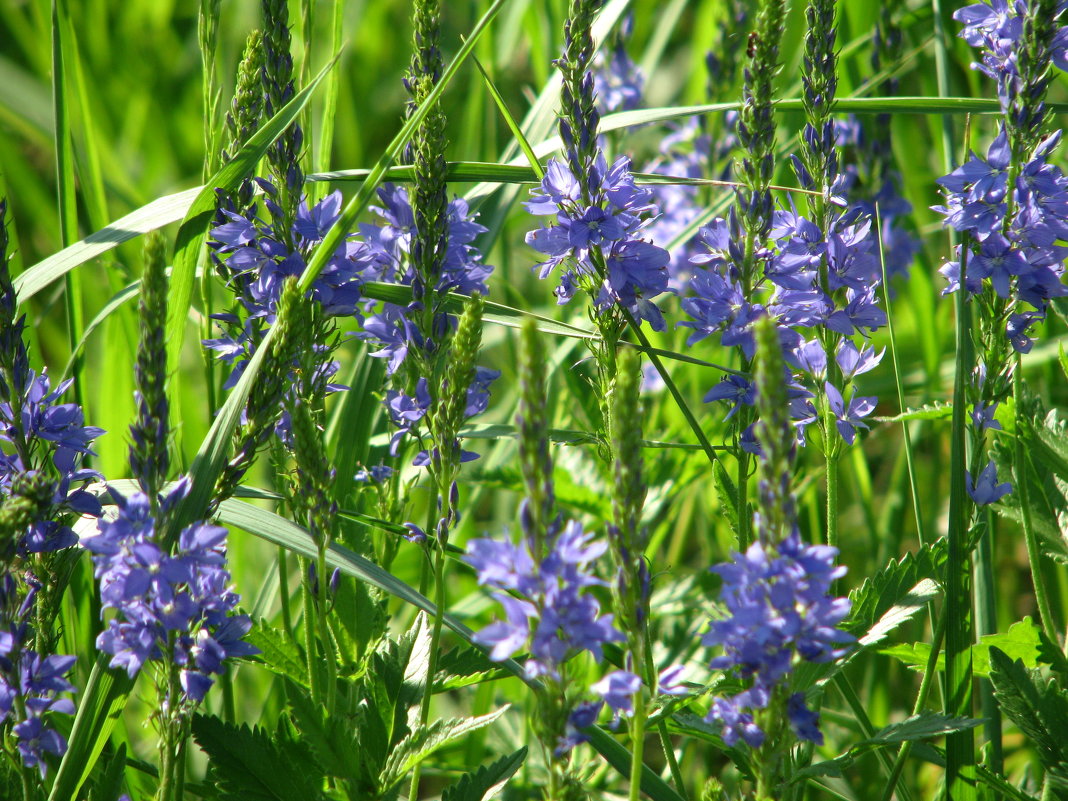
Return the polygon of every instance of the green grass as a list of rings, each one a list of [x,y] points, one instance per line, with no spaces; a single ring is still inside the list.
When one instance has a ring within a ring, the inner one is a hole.
[[[140,270],[140,234],[161,227],[175,244],[168,339],[178,460],[196,479],[187,519],[202,513],[258,363],[227,396],[216,369],[210,391],[196,337],[209,313],[194,288],[217,186],[229,186],[257,161],[285,122],[302,114],[312,135],[306,143],[317,197],[340,187],[347,200],[341,224],[312,257],[303,285],[309,285],[345,233],[367,219],[380,181],[406,179],[396,160],[413,129],[400,79],[408,63],[409,10],[400,0],[318,3],[308,32],[293,2],[295,57],[305,90],[205,185],[203,89],[195,3],[83,0],[0,0],[0,191],[10,199],[16,282],[28,320],[34,363],[74,377],[91,424],[106,427],[95,463],[111,480],[125,478],[137,320],[132,298]],[[863,116],[889,113],[904,189],[925,244],[907,280],[895,280],[887,293],[894,325],[874,338],[894,356],[862,381],[886,419],[863,438],[861,457],[841,460],[840,541],[849,589],[923,542],[960,535],[964,413],[959,403],[968,363],[954,363],[954,298],[942,298],[938,268],[951,251],[931,206],[939,202],[934,181],[962,156],[966,114],[976,149],[988,142],[997,105],[990,84],[967,68],[972,55],[962,41],[934,36],[938,4],[908,2],[899,97],[870,96],[870,34],[878,3],[842,4],[840,110]],[[554,142],[559,80],[554,71],[566,2],[458,0],[448,3],[442,42],[448,65],[440,98],[448,116],[452,191],[469,197],[491,230],[486,261],[494,265],[482,363],[503,370],[483,429],[471,435],[484,459],[464,469],[465,515],[456,540],[513,530],[521,485],[515,465],[515,326],[522,315],[537,315],[551,355],[550,406],[554,430],[590,432],[599,416],[584,343],[593,329],[579,302],[557,307],[549,285],[531,274],[535,257],[522,238],[535,224],[520,206]],[[712,365],[738,367],[736,356],[708,340],[687,349],[686,330],[671,328],[634,343],[664,363],[677,389],[648,395],[645,426],[651,548],[666,647],[700,672],[705,652],[694,646],[711,605],[713,582],[704,570],[733,547],[728,491],[712,479],[712,464],[730,444],[721,408],[698,402],[721,375]],[[631,52],[647,72],[647,109],[606,116],[601,127],[644,168],[668,123],[698,113],[718,120],[738,106],[739,85],[706,88],[702,60],[722,13],[719,0],[653,3],[612,0],[605,5],[599,36],[627,12],[635,15]],[[388,437],[378,401],[383,370],[358,341],[347,341],[340,352],[342,381],[352,389],[332,400],[325,437],[331,462],[339,466],[337,498],[343,508],[373,516],[372,502],[351,481],[358,464],[375,464]],[[851,664],[823,701],[829,739],[815,759],[834,757],[863,737],[911,714],[921,678],[888,657],[868,652]],[[314,557],[314,550],[261,500],[227,502],[222,519],[232,527],[233,574],[247,605],[277,617],[275,545]],[[994,520],[993,584],[982,589],[997,632],[1036,608],[1020,527]],[[131,689],[96,671],[97,687],[83,690],[90,735],[76,734],[78,760],[106,756],[122,742],[140,756],[151,754],[152,730],[141,726],[133,705],[110,732],[102,725]],[[607,513],[607,486],[593,446],[562,436],[555,447],[561,504],[592,523]],[[331,564],[394,595],[392,627],[399,632],[430,602],[418,594],[420,559],[405,548],[388,573],[339,550]],[[214,78],[226,110],[244,37],[258,22],[258,3],[223,3]],[[1055,317],[1023,365],[1027,387],[1052,407],[1068,404],[1068,385],[1054,364],[1066,330]],[[803,16],[797,2],[790,10],[777,111],[780,143],[790,143],[803,122],[797,79]],[[234,680],[237,720],[275,726],[282,697],[278,682],[265,670],[243,665]],[[865,798],[886,782],[896,751],[859,755],[844,775],[807,797]],[[450,589],[454,645],[489,618],[471,574],[457,567]],[[966,610],[949,605],[947,624],[949,711],[964,714]],[[815,451],[801,453],[800,516],[808,538],[821,539],[823,466]],[[514,676],[439,701],[481,715],[524,691]],[[463,752],[446,751],[429,772],[447,775],[506,750],[496,723]],[[900,788],[914,799],[934,798],[943,772],[902,748]],[[692,797],[728,760],[695,740],[679,750]],[[1018,786],[1036,757],[1014,729],[1005,728],[1005,776]],[[947,759],[968,778],[986,733],[952,735]],[[89,597],[70,600],[71,637],[85,638],[99,625]],[[930,642],[937,621],[921,613],[893,634],[896,642]],[[894,419],[903,411],[957,399],[956,418]],[[630,757],[608,733],[594,743],[617,772],[626,775]],[[1063,580],[1051,588],[1053,631],[1063,631],[1068,605]],[[592,787],[619,784],[591,750],[585,754]],[[86,779],[73,759],[55,786],[57,801]],[[1065,77],[1059,74],[1050,94],[1059,123],[1068,109]],[[709,213],[730,203],[729,188],[709,186]],[[250,478],[251,485],[270,489],[274,483],[265,458]],[[689,607],[671,595],[673,585],[691,586],[700,599]],[[667,783],[650,777],[650,797],[675,798]],[[788,187],[797,184],[783,158],[774,181]],[[663,303],[670,322],[682,319],[674,297]],[[926,708],[942,709],[941,687],[933,686]],[[215,282],[205,297],[226,298],[226,288]],[[957,579],[966,579],[968,566],[952,557]]]

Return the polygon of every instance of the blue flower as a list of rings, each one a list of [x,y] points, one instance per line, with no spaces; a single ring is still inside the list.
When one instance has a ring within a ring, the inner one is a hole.
[[[859,397],[854,394],[847,405],[838,389],[826,381],[824,387],[829,405],[836,418],[836,426],[843,439],[850,445],[854,442],[856,428],[868,429],[868,427],[862,420],[875,409],[876,399],[872,397]]]
[[[499,661],[509,657],[526,647],[530,654],[524,665],[528,677],[546,676],[558,680],[560,667],[575,653],[588,650],[599,661],[604,643],[623,641],[624,636],[613,627],[613,615],[601,613],[599,602],[587,589],[605,583],[593,575],[593,564],[608,549],[605,542],[594,542],[578,522],[570,521],[565,526],[553,525],[543,558],[539,558],[531,552],[532,543],[525,537],[517,544],[477,538],[469,543],[464,560],[475,568],[481,585],[504,591],[492,594],[504,608],[507,619],[493,624],[476,635],[476,641],[491,648],[490,658]]]
[[[259,653],[241,639],[252,627],[248,616],[231,614],[240,599],[230,588],[225,553],[226,529],[200,522],[181,531],[173,554],[162,549],[157,541],[157,525],[148,496],[138,492],[126,498],[112,488],[111,494],[119,510],[116,519],[100,521],[97,534],[83,538],[82,545],[94,555],[95,574],[100,579],[102,607],[118,612],[97,639],[97,648],[112,655],[111,666],[125,669],[132,678],[147,661],[169,657],[182,668],[180,679],[187,700],[200,702],[213,682],[212,676],[223,672],[223,659]],[[181,482],[160,505],[164,512],[189,490],[189,482]]]
[[[1008,482],[997,484],[997,468],[992,458],[980,473],[978,480],[974,480],[970,471],[966,472],[966,487],[969,495],[976,505],[980,506],[995,503],[1006,495],[1012,492],[1012,485]]]
[[[701,643],[722,648],[723,653],[710,663],[714,669],[734,672],[741,679],[752,680],[749,689],[729,699],[715,699],[707,719],[723,723],[723,741],[732,746],[740,737],[753,747],[761,745],[764,736],[748,710],[765,708],[774,689],[784,683],[798,661],[829,662],[843,655],[854,638],[837,627],[851,609],[849,600],[829,596],[832,583],[846,571],[834,564],[837,549],[826,546],[806,546],[795,531],[775,547],[757,541],[743,554],[733,553],[733,561],[711,568],[724,579],[720,596],[730,616],[712,622]],[[798,735],[812,739],[810,726],[798,726]],[[805,718],[799,713],[793,716],[801,724]]]
[[[561,303],[570,300],[576,283],[590,293],[599,309],[606,309],[616,304],[628,309],[638,319],[648,321],[654,330],[664,330],[663,316],[650,300],[668,289],[666,265],[671,257],[665,250],[639,237],[645,217],[656,213],[652,193],[635,185],[628,158],[620,157],[610,167],[599,150],[585,183],[580,183],[565,162],[551,159],[540,186],[531,190],[532,198],[525,206],[534,215],[555,215],[555,222],[526,234],[526,244],[549,258],[535,266],[540,278],[545,278],[558,267],[567,265],[556,293]]]
[[[620,715],[631,715],[633,711],[633,696],[641,690],[642,683],[640,678],[633,673],[623,670],[616,670],[607,674],[599,681],[590,687],[591,691],[601,697],[609,708],[613,709],[614,715],[613,725],[617,722]]]
[[[45,752],[61,756],[67,749],[66,738],[48,725],[47,718],[53,713],[71,715],[76,711],[72,701],[63,694],[77,690],[65,677],[75,663],[75,656],[41,655],[30,647],[32,634],[30,620],[36,597],[42,586],[29,573],[24,584],[9,573],[0,576],[0,724],[13,717],[12,729],[24,766],[38,768],[43,779],[46,774]],[[14,715],[18,700],[24,713],[21,718]]]

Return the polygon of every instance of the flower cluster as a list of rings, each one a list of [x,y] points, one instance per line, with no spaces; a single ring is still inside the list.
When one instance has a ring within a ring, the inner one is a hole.
[[[648,321],[654,330],[664,330],[665,324],[661,310],[650,300],[668,289],[667,263],[671,259],[667,251],[640,237],[649,216],[657,213],[651,190],[635,186],[628,157],[620,157],[609,167],[602,152],[598,152],[586,176],[576,176],[564,161],[551,159],[540,186],[532,191],[533,198],[524,205],[534,215],[555,215],[555,222],[527,234],[526,243],[549,258],[535,266],[540,278],[546,278],[557,266],[563,269],[555,292],[559,303],[567,303],[578,289],[584,289],[592,296],[598,309],[603,310],[619,305],[629,310],[636,319]]]
[[[968,5],[956,11],[952,17],[965,25],[959,35],[972,46],[981,49],[980,61],[971,65],[997,82],[999,99],[1005,112],[1024,111],[1012,108],[1018,99],[1034,86],[1028,86],[1027,65],[1021,63],[1021,53],[1027,18],[1033,12],[1047,11],[1035,0],[992,0]],[[1059,69],[1068,71],[1068,28],[1059,28],[1053,33],[1046,56]],[[1054,24],[1054,18],[1068,9],[1068,1],[1056,0],[1046,5],[1054,12],[1051,19],[1037,20],[1039,24]],[[1016,117],[1012,124],[1026,124],[1027,120]]]
[[[431,408],[432,401],[426,378],[420,378],[417,382],[414,396],[401,390],[391,389],[386,391],[384,402],[392,423],[396,429],[390,441],[390,456],[397,456],[400,443],[413,431]],[[480,414],[488,408],[491,384],[500,376],[500,371],[476,366],[474,377],[467,390],[463,416],[465,420]],[[421,450],[414,458],[413,465],[422,466],[430,463],[430,453]],[[461,451],[460,462],[468,462],[478,458],[478,454],[470,451]]]
[[[234,368],[225,385],[227,389],[236,383],[262,337],[263,326],[273,324],[283,284],[288,277],[301,275],[311,252],[323,239],[339,218],[342,198],[338,190],[309,208],[306,201],[301,203],[288,236],[256,215],[255,206],[243,214],[225,207],[220,210],[227,222],[212,229],[213,260],[222,277],[233,290],[242,308],[244,320],[233,314],[217,314],[212,316],[228,328],[226,336],[204,342],[205,346],[218,352],[220,359]],[[355,315],[359,308],[361,284],[377,275],[379,261],[366,244],[348,238],[339,246],[313,284],[309,295],[320,303],[326,316],[338,317]],[[262,178],[255,181],[263,190],[263,202],[273,218],[282,216],[273,199],[275,188]],[[287,240],[296,243],[292,250],[287,244]]]
[[[845,653],[843,646],[854,638],[836,627],[849,612],[849,600],[830,596],[831,583],[846,572],[833,564],[838,550],[825,546],[806,546],[796,531],[776,546],[755,542],[744,554],[734,553],[732,562],[711,568],[724,579],[720,596],[730,616],[713,622],[702,644],[723,648],[723,654],[712,661],[711,666],[753,681],[749,688],[732,697],[716,699],[707,719],[723,723],[722,738],[730,746],[740,738],[753,747],[760,747],[766,734],[754,720],[753,711],[767,709],[777,688],[783,685],[793,668],[800,660],[817,663],[832,661]],[[801,693],[788,698],[787,715],[797,737],[821,744],[823,738],[817,726],[818,715],[808,708]]]
[[[476,641],[490,648],[490,658],[499,662],[526,648],[530,653],[523,667],[529,678],[543,677],[560,683],[562,666],[568,659],[585,650],[599,661],[605,644],[625,641],[625,636],[615,628],[612,614],[602,614],[600,604],[589,589],[606,583],[594,575],[594,563],[607,551],[607,542],[591,542],[592,535],[583,531],[581,524],[573,520],[563,524],[559,518],[550,525],[543,559],[537,556],[531,536],[524,536],[518,544],[485,538],[470,541],[464,560],[478,572],[478,584],[494,588],[493,597],[502,605],[507,619],[490,625],[476,635]],[[594,722],[604,702],[618,715],[631,712],[633,694],[639,690],[641,678],[625,670],[612,671],[589,689],[601,697],[601,702],[582,704],[571,711],[566,732],[557,746],[560,754],[584,740],[580,730]]]
[[[360,224],[360,236],[373,261],[373,266],[366,279],[414,287],[420,283],[420,278],[410,256],[416,228],[415,217],[408,192],[404,187],[387,184],[377,190],[382,206],[371,206],[381,222]],[[387,359],[387,374],[393,376],[404,362],[413,347],[434,352],[438,343],[455,324],[455,318],[439,311],[433,321],[434,334],[429,336],[414,322],[415,314],[424,310],[417,300],[405,307],[386,302],[377,313],[366,315],[361,336],[380,348],[372,355]],[[440,275],[435,290],[440,293],[454,292],[462,294],[487,293],[486,280],[494,268],[483,263],[481,253],[473,242],[487,228],[477,223],[466,202],[455,197],[447,206],[448,231]]]
[[[587,589],[605,584],[593,574],[593,564],[608,549],[605,542],[591,542],[592,535],[584,532],[580,522],[570,521],[561,527],[558,521],[550,535],[545,558],[539,559],[533,554],[530,542],[525,538],[518,544],[485,538],[471,540],[464,560],[477,571],[479,584],[497,589],[493,596],[504,608],[507,620],[493,624],[477,635],[477,641],[491,648],[490,658],[498,661],[508,658],[525,647],[531,654],[525,664],[526,674],[532,678],[540,676],[559,678],[559,669],[569,656],[584,650],[601,659],[603,644],[623,641],[623,635],[613,627],[613,615],[601,613],[599,602]]]
[[[76,661],[74,656],[40,654],[34,649],[29,620],[40,586],[31,576],[28,592],[21,598],[20,583],[10,573],[0,576],[0,726],[13,719],[13,731],[23,763],[27,767],[38,767],[43,779],[46,772],[44,752],[59,756],[66,752],[66,739],[48,724],[46,716],[50,711],[70,715],[75,713],[73,702],[61,693],[73,692],[76,688],[64,677]]]
[[[427,375],[418,375],[418,371],[430,369],[430,361],[457,326],[457,318],[445,312],[443,306],[430,310],[428,327],[425,300],[414,300],[406,306],[384,302],[376,312],[366,315],[361,337],[379,348],[370,355],[387,360],[386,375],[395,376],[414,351],[420,356],[411,370],[418,376],[410,389],[393,388],[386,391],[384,403],[395,428],[389,454],[396,457],[401,441],[416,429],[434,405]],[[412,250],[417,234],[415,216],[407,189],[387,183],[378,191],[382,206],[372,207],[381,220],[375,224],[361,224],[361,237],[371,253],[375,263],[374,280],[413,287],[413,296],[425,294]],[[470,295],[488,292],[486,280],[494,268],[485,264],[474,240],[488,229],[477,223],[465,200],[456,197],[447,206],[447,234],[434,296],[452,292]],[[475,366],[472,380],[467,388],[463,414],[465,419],[482,413],[488,406],[490,385],[500,375],[499,371]],[[415,456],[414,465],[430,464],[432,454],[422,451]],[[474,452],[460,451],[460,462],[478,458]]]
[[[871,333],[887,323],[878,295],[882,274],[871,214],[873,200],[850,201],[849,190],[857,190],[857,172],[840,169],[839,149],[856,131],[833,121],[830,111],[836,89],[834,38],[834,3],[812,2],[806,10],[809,25],[803,74],[803,100],[808,120],[802,134],[800,153],[791,158],[799,184],[808,193],[809,213],[806,217],[793,208],[772,211],[763,193],[771,169],[755,169],[769,159],[771,131],[739,133],[751,157],[743,161],[743,176],[754,191],[725,218],[716,219],[700,233],[706,251],[691,258],[700,268],[689,283],[692,294],[681,306],[692,319],[679,324],[694,329],[689,345],[717,333],[723,345],[740,347],[746,363],[754,357],[753,321],[767,314],[773,318],[790,368],[791,410],[800,443],[805,443],[805,427],[819,420],[849,445],[875,407],[875,398],[859,396],[851,386],[854,377],[878,364],[880,356],[866,344]],[[726,400],[750,407],[753,399],[748,380],[733,374],[706,395],[706,400]],[[756,449],[751,427],[742,433],[741,446],[750,452]],[[824,446],[831,454],[839,444],[832,431],[824,429]],[[747,71],[747,96],[761,87],[748,88],[759,70]]]
[[[82,545],[94,555],[95,574],[100,580],[102,606],[119,612],[97,639],[97,648],[112,655],[111,666],[124,668],[132,678],[148,660],[166,660],[181,668],[180,680],[185,699],[194,703],[202,700],[214,681],[212,674],[222,674],[224,658],[251,655],[258,651],[240,639],[252,628],[249,616],[231,614],[240,599],[230,588],[225,553],[226,528],[203,523],[193,524],[179,533],[177,547],[172,554],[161,544],[158,520],[149,497],[140,492],[124,497],[112,488],[111,493],[119,510],[116,518],[99,522],[97,533],[82,538]],[[166,515],[189,491],[188,479],[180,481],[159,503],[159,515]]]
[[[692,260],[704,268],[696,270],[690,286],[693,294],[682,301],[682,307],[692,319],[679,324],[694,329],[688,345],[717,333],[723,345],[740,348],[746,359],[752,359],[756,349],[751,324],[766,313],[775,317],[788,362],[796,370],[789,380],[792,393],[791,408],[801,442],[806,427],[818,418],[803,380],[827,397],[843,439],[852,444],[854,427],[865,427],[861,419],[874,410],[874,398],[853,396],[846,404],[839,389],[828,381],[829,354],[819,332],[832,332],[838,340],[833,354],[838,372],[847,381],[877,365],[881,356],[863,341],[858,345],[849,336],[860,334],[865,340],[870,332],[886,323],[885,312],[878,306],[875,293],[877,260],[871,249],[870,220],[857,211],[837,214],[829,236],[825,237],[817,225],[793,211],[776,211],[773,218],[774,250],[764,251],[764,276],[752,292],[746,293],[737,269],[744,237],[733,214],[702,229],[701,237],[707,251]],[[706,394],[705,401],[727,400],[733,403],[732,415],[740,403],[751,407],[753,398],[749,380],[732,374]],[[826,292],[821,283],[820,262],[827,264]]]
[[[50,462],[57,476],[54,482],[51,504],[41,509],[42,514],[27,526],[19,539],[17,549],[20,554],[56,551],[76,544],[77,538],[69,524],[70,515],[100,516],[100,503],[94,495],[84,489],[85,482],[101,477],[98,472],[81,466],[84,458],[91,454],[91,442],[105,432],[101,428],[84,425],[83,409],[75,403],[57,403],[72,385],[70,378],[52,390],[48,374],[37,374],[27,367],[16,379],[16,386],[8,387],[0,374],[0,390],[8,399],[0,403],[0,441],[10,446],[13,452],[9,455],[0,450],[0,499],[8,497],[17,476],[42,469],[52,474],[45,462]]]
[[[1068,177],[1048,159],[1061,139],[1059,131],[1041,141],[1010,182],[1011,155],[1008,134],[1004,125],[983,158],[973,152],[967,162],[938,181],[946,191],[946,204],[937,208],[945,217],[945,224],[969,235],[976,244],[968,259],[964,287],[971,294],[981,293],[988,285],[1000,299],[1019,299],[1035,309],[1015,312],[1007,317],[1005,332],[1015,350],[1026,353],[1034,342],[1026,333],[1031,324],[1044,317],[1049,300],[1068,295],[1068,289],[1062,281],[1066,248],[1055,243],[1068,237]],[[960,250],[956,259],[940,269],[949,282],[946,293],[958,290],[960,283]]]

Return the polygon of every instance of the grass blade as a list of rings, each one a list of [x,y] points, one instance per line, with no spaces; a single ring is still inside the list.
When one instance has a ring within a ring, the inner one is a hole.
[[[97,231],[35,264],[12,280],[20,303],[24,302],[78,266],[126,242],[151,231],[183,219],[196,197],[203,192],[204,187],[199,186],[161,197],[118,219],[106,227]]]

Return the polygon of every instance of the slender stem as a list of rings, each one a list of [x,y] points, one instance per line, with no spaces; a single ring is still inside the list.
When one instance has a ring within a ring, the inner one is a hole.
[[[839,500],[839,487],[840,461],[837,447],[828,446],[826,456],[826,481],[827,485],[826,502],[826,532],[827,544],[832,547],[838,548]],[[827,437],[831,436],[832,429],[827,432]]]
[[[184,725],[177,730],[179,735],[177,745],[175,776],[175,795],[176,801],[183,801],[184,797],[185,779],[186,751],[186,738]]]
[[[179,744],[176,736],[180,726],[178,718],[180,714],[179,707],[181,692],[178,667],[173,663],[174,643],[174,634],[171,634],[167,650],[167,684],[165,706],[161,720],[160,782],[156,797],[160,801],[173,801],[178,798],[176,779],[179,762],[177,750]]]
[[[973,674],[972,667],[973,622],[971,581],[972,575],[971,555],[968,549],[968,523],[970,504],[965,485],[966,455],[965,429],[967,414],[967,386],[973,361],[971,343],[970,308],[965,288],[966,247],[962,246],[960,288],[956,294],[956,372],[954,385],[950,469],[950,494],[945,592],[947,621],[946,646],[946,714],[953,717],[971,717],[973,712],[972,693]],[[946,744],[947,756],[946,783],[950,801],[973,801],[976,797],[975,750],[974,733],[968,730],[948,734]]]
[[[644,332],[628,310],[621,307],[622,313],[644,352],[664,381],[671,395],[693,431],[711,464],[717,462],[718,458],[712,445],[696,418],[690,410],[677,386],[657,354],[653,351],[650,343]]]
[[[744,553],[750,545],[750,524],[748,492],[748,484],[750,465],[750,454],[739,446],[737,454],[737,466],[736,483],[737,505],[736,511],[739,552]],[[741,405],[738,416],[738,427],[739,435],[749,425],[750,411]]]
[[[657,725],[659,737],[670,772],[678,793],[685,798],[685,786],[681,771],[670,737],[665,720],[661,719]],[[644,650],[644,668],[646,676],[645,681],[646,685],[652,688],[656,686],[656,668],[653,660],[651,648],[647,647]],[[646,619],[645,626],[646,632],[645,637],[647,643],[649,641],[648,630],[648,623]]]
[[[309,584],[307,560],[302,558],[300,562],[302,575],[301,586],[302,602],[304,617],[304,643],[312,702],[316,705],[321,704],[322,694],[319,672],[316,656],[315,634],[316,626],[316,616],[315,603]]]
[[[289,586],[287,550],[279,545],[277,556],[277,565],[280,599],[283,627],[290,641],[295,644],[297,643],[292,617],[290,592]]]
[[[840,672],[834,678],[835,684],[860,725],[863,735],[867,738],[873,737],[876,732],[864,707],[863,703],[845,675]],[[888,778],[892,775],[893,766],[888,755],[884,749],[876,749],[877,758]],[[899,790],[903,801],[911,801],[911,793],[903,785]]]
[[[320,644],[326,669],[326,708],[332,716],[336,707],[337,685],[337,670],[335,654],[335,650],[332,646],[332,638],[329,630],[327,618],[328,606],[328,577],[326,571],[326,540],[322,537],[318,545],[317,571],[318,579],[317,618],[319,633]]]
[[[875,208],[877,232],[876,237],[879,244],[880,265],[882,278],[881,287],[889,337],[891,358],[894,370],[899,411],[905,412],[906,407],[904,398],[903,383],[896,343],[896,337],[891,304],[882,235],[881,211],[877,203]],[[913,458],[913,450],[908,421],[902,420],[902,431],[905,447],[905,457],[911,491],[913,511],[920,543],[925,544],[929,543],[921,509],[919,488]]]
[[[929,656],[916,700],[913,709],[913,714],[919,714],[925,706],[931,687],[935,685],[934,680],[938,675],[937,663],[945,633],[947,616],[944,611],[938,618]],[[899,750],[882,796],[882,801],[892,801],[895,789],[911,750],[914,741],[906,741]]]
[[[985,514],[987,519],[977,543],[975,562],[975,601],[976,635],[980,636],[997,633],[997,590],[994,576],[993,559],[994,550],[992,516],[988,508]],[[993,694],[993,687],[988,678],[979,681],[980,706],[984,720],[984,730],[989,749],[986,765],[997,772],[1003,772],[1003,753],[1001,733],[1002,723],[1000,708]]]
[[[223,672],[219,679],[219,684],[221,687],[223,696],[222,711],[224,720],[229,723],[236,724],[236,700],[234,691],[232,665],[223,664]]]
[[[434,572],[436,586],[435,611],[430,647],[425,688],[420,709],[420,726],[425,727],[428,722],[433,692],[433,683],[436,672],[446,599],[446,589],[444,579],[445,558],[444,553],[444,542],[435,551]],[[421,772],[421,763],[415,766],[409,794],[409,801],[417,801]]]
[[[634,696],[634,714],[631,721],[632,757],[631,763],[629,801],[638,801],[641,793],[641,779],[643,764],[643,758],[645,727],[646,720],[644,691],[640,688]]]
[[[1059,642],[1059,636],[1055,627],[1049,596],[1041,567],[1041,554],[1032,522],[1027,471],[1027,458],[1023,443],[1023,432],[1028,424],[1022,413],[1023,402],[1022,391],[1022,358],[1017,352],[1013,380],[1013,393],[1015,409],[1015,490],[1019,493],[1021,516],[1028,556],[1041,625],[1044,632],[1054,644]]]

